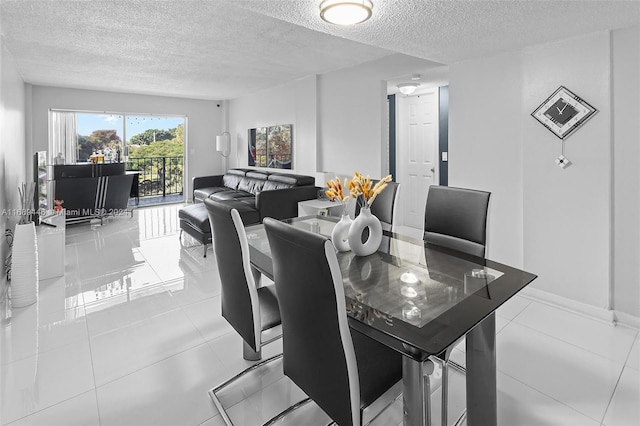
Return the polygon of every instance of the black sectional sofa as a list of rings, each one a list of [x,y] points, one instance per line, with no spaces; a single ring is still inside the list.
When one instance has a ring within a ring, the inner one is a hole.
[[[252,169],[229,169],[224,175],[194,177],[192,183],[194,204],[183,207],[179,212],[181,230],[194,237],[204,245],[204,251],[205,257],[207,246],[211,241],[211,231],[206,208],[203,202],[207,198],[228,204],[237,209],[245,225],[259,223],[266,217],[281,219],[297,216],[297,202],[316,198],[318,189],[315,185],[314,177],[302,175],[278,173]]]

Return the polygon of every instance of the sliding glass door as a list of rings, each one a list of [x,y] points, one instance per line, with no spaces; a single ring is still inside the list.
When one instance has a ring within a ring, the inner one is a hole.
[[[138,171],[139,195],[143,201],[147,197],[154,197],[158,202],[179,201],[183,198],[185,130],[186,116],[166,116],[153,114],[128,114],[51,110],[50,115],[50,124],[49,158],[52,164],[107,163],[125,163],[127,171]]]

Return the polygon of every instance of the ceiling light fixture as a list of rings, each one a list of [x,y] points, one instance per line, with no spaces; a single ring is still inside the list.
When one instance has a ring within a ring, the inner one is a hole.
[[[371,18],[373,5],[371,0],[325,0],[320,3],[320,17],[325,21],[333,24],[342,25],[351,25],[363,22]]]
[[[401,83],[403,84],[398,84],[397,87],[400,92],[405,95],[409,95],[415,92],[415,91],[420,85],[417,83]]]

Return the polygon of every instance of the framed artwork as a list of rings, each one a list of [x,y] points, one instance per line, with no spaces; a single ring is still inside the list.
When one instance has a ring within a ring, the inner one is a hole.
[[[249,130],[248,165],[258,167],[285,169],[292,169],[292,124],[278,125],[255,128]]]
[[[560,139],[564,139],[570,135],[592,117],[598,110],[563,86],[560,86],[557,90],[542,103],[531,115]]]

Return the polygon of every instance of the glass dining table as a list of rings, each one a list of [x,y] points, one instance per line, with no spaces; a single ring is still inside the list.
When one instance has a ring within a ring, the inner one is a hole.
[[[535,279],[536,275],[499,263],[446,249],[403,236],[385,231],[378,252],[361,258],[348,251],[337,254],[342,274],[350,326],[357,330],[403,354],[403,384],[404,424],[414,426],[427,424],[430,417],[429,395],[423,383],[423,377],[429,373],[429,356],[443,354],[462,338],[466,336],[466,380],[467,426],[488,426],[497,424],[495,321],[495,310]],[[269,245],[264,226],[259,224],[246,227],[251,263],[255,271],[273,279],[273,269]],[[322,216],[310,216],[283,220],[293,226],[329,237],[338,218]]]

